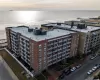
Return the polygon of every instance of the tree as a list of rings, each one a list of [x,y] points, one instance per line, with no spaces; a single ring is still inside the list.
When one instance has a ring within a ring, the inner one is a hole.
[[[100,71],[98,75],[98,76],[100,80]]]
[[[98,75],[97,75],[93,77],[95,78],[93,79],[99,79]]]

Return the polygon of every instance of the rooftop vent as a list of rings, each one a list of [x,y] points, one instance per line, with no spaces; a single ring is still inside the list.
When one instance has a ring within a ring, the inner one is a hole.
[[[43,32],[40,34],[45,35],[47,34],[47,31],[41,31]]]
[[[35,29],[38,29],[38,27],[35,27]]]
[[[40,35],[41,33],[41,31],[39,29],[35,29],[34,32],[35,35]]]
[[[61,25],[61,23],[57,23],[57,25]]]
[[[78,29],[86,29],[88,27],[83,23],[79,23],[77,26]]]
[[[41,28],[40,29],[36,28],[35,27],[34,34],[37,35],[46,35],[47,31],[46,31]]]
[[[28,28],[28,32],[33,32],[33,29],[32,28]]]

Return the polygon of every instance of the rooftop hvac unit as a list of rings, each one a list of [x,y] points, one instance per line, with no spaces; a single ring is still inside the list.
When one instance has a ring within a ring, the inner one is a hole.
[[[37,35],[46,35],[47,31],[44,31],[42,28],[38,29],[37,28],[34,30],[34,34]]]
[[[47,31],[41,31],[43,32],[40,34],[45,35],[47,34]]]
[[[83,23],[81,23],[77,25],[77,28],[80,29],[86,29],[88,27]]]
[[[61,25],[63,23],[57,23],[57,25]]]
[[[34,32],[35,35],[40,35],[41,34],[41,30],[39,29],[35,29]]]
[[[33,29],[32,28],[28,28],[28,32],[33,32]]]

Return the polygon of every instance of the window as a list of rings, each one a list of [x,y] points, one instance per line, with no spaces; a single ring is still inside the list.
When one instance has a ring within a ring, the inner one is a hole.
[[[39,47],[40,48],[43,46],[40,44]]]

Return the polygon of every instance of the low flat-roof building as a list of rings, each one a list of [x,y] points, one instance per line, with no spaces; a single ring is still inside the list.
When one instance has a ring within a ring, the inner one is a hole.
[[[98,49],[100,48],[99,44],[100,46],[100,27],[86,26],[85,24],[81,23],[76,26],[72,25],[71,26],[66,24],[67,23],[49,23],[42,26],[47,27],[45,25],[53,26],[53,28],[58,28],[72,31],[75,31],[79,33],[79,44],[78,51],[79,53],[83,53],[84,54],[85,53],[94,52]]]
[[[98,27],[96,26],[100,27],[100,15],[99,17],[91,18],[84,19],[80,19],[80,22],[84,23],[90,26],[94,26]]]
[[[76,55],[77,54],[78,42],[79,36],[77,32],[64,30],[58,29],[54,29],[50,31],[46,31],[41,28],[40,29],[36,28],[35,29],[23,26],[19,26],[21,27],[12,27],[12,28],[10,27],[6,28],[7,38],[8,44],[8,48],[18,57],[22,57],[20,58],[28,64],[28,65],[34,69],[35,73],[38,73],[45,69],[49,66],[58,62],[64,60],[68,58]]]

